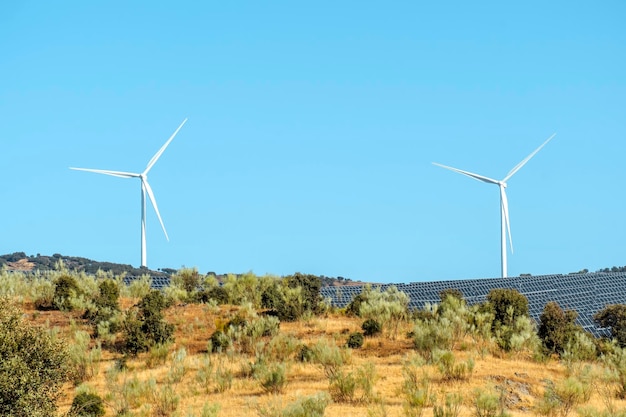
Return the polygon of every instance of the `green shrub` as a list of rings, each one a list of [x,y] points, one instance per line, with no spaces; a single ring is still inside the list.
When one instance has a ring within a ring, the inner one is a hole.
[[[402,371],[403,379],[401,390],[404,398],[403,405],[404,415],[408,417],[421,417],[425,408],[432,406],[435,400],[434,396],[430,390],[430,380],[427,375],[423,372],[423,364],[422,360],[408,360],[403,363]]]
[[[212,381],[212,376],[214,368],[210,355],[207,355],[201,358],[198,366],[198,370],[196,374],[196,380],[204,389],[207,394],[209,393],[209,388]]]
[[[187,352],[185,348],[186,347],[182,347],[176,351],[172,353],[171,357],[172,357],[171,363],[166,378],[169,383],[175,384],[181,382],[188,370],[186,364]]]
[[[76,330],[73,335],[73,339],[68,348],[69,358],[72,369],[72,378],[75,386],[93,377],[97,372],[102,355],[102,351],[99,344],[89,349],[90,340],[90,336],[87,332],[80,330]]]
[[[351,301],[346,307],[346,314],[352,316],[360,317],[361,312],[360,311],[361,305],[365,300],[366,302],[368,291],[372,289],[368,286],[366,286],[363,291],[363,292],[355,296]]]
[[[45,279],[38,279],[31,283],[32,288],[30,292],[32,297],[34,301],[34,307],[38,310],[42,311],[55,309],[54,302],[54,283],[49,280]]]
[[[146,351],[155,344],[163,344],[172,341],[172,337],[174,329],[174,325],[165,322],[162,310],[166,308],[168,304],[160,291],[153,290],[141,299],[136,309],[129,310],[123,323],[122,328],[125,338],[125,349],[130,353],[135,354]]]
[[[76,417],[100,417],[105,415],[105,410],[103,401],[101,397],[95,393],[85,392],[81,392],[74,397],[71,407],[69,411],[69,416]]]
[[[260,417],[324,417],[326,407],[330,404],[331,400],[328,394],[324,392],[320,392],[320,393],[310,396],[300,398],[283,408],[282,409],[280,404],[271,405],[267,408],[263,407],[259,407],[257,411]]]
[[[217,305],[221,305],[228,304],[229,300],[229,296],[227,290],[220,286],[215,286],[210,288],[201,290],[197,293],[196,298],[198,302],[204,303],[208,303],[214,301]]]
[[[146,366],[149,368],[153,368],[157,366],[165,364],[167,360],[171,343],[156,343],[150,347],[148,355],[146,359]]]
[[[612,336],[622,348],[626,347],[626,305],[619,304],[605,306],[605,308],[594,315],[594,321],[601,327],[609,328]]]
[[[57,278],[55,282],[55,287],[54,291],[53,304],[56,309],[63,311],[71,311],[73,307],[71,300],[76,297],[81,293],[77,282],[75,278],[68,274],[63,274]]]
[[[358,349],[362,347],[364,342],[364,337],[362,333],[358,332],[354,332],[349,335],[346,345],[350,348],[353,349]]]
[[[169,384],[157,384],[155,380],[152,378],[149,382],[149,394],[153,411],[153,415],[160,417],[168,417],[173,415],[177,411],[181,398],[176,392],[173,386]]]
[[[231,346],[232,342],[229,336],[222,331],[217,329],[211,336],[209,342],[209,346],[210,344],[209,350],[214,353],[220,353],[225,351]]]
[[[380,323],[376,320],[372,318],[368,318],[370,319],[365,320],[362,325],[361,327],[366,337],[373,336],[381,333],[382,329],[382,327]]]
[[[579,331],[579,327],[575,323],[577,313],[571,310],[567,311],[562,310],[558,303],[554,302],[549,302],[545,305],[540,318],[540,324],[538,330],[538,336],[541,340],[544,347],[548,352],[553,353],[562,354],[567,346],[574,338],[576,332]]]
[[[124,350],[127,352],[135,355],[141,352],[147,351],[149,348],[149,342],[146,336],[142,330],[142,322],[138,315],[137,311],[133,310],[129,310],[122,324],[122,332],[124,336]]]
[[[0,299],[0,415],[15,417],[46,417],[54,415],[57,408],[56,404],[60,396],[63,383],[69,380],[70,370],[66,346],[51,333],[27,323],[23,318],[22,312],[7,299]]]
[[[487,296],[487,300],[494,315],[493,329],[495,329],[502,325],[509,326],[513,324],[518,317],[525,316],[529,316],[529,312],[528,299],[518,291],[514,289],[492,289]]]
[[[281,363],[282,364],[273,364],[268,367],[262,374],[259,379],[260,384],[265,392],[273,394],[279,394],[283,392],[287,384],[286,369],[285,364]]]
[[[342,366],[348,362],[350,355],[349,351],[345,349],[342,349],[324,339],[321,339],[312,347],[314,363],[321,365],[327,378],[332,378],[334,374],[336,374]]]
[[[416,321],[411,335],[415,349],[428,361],[431,361],[433,352],[438,349],[443,349],[447,350],[452,348],[454,338],[454,334],[451,322],[447,319],[428,319]]]
[[[408,318],[408,310],[409,298],[407,294],[398,290],[396,286],[391,286],[382,291],[378,288],[367,293],[367,298],[360,305],[360,317],[378,320],[387,333],[390,338],[395,339],[397,336],[400,324]]]
[[[491,391],[477,390],[475,394],[474,404],[476,417],[506,417],[510,414],[505,410],[502,395],[498,393]]]
[[[293,335],[289,334],[280,333],[270,339],[265,348],[264,352],[268,359],[273,360],[283,360],[290,357],[297,356],[302,348],[300,340]]]
[[[128,292],[131,297],[138,298],[142,298],[146,296],[151,290],[152,284],[152,278],[148,275],[143,275],[139,278],[133,279],[128,286]]]
[[[117,283],[109,278],[100,282],[98,285],[99,295],[93,299],[93,308],[88,308],[82,316],[86,319],[93,325],[95,335],[99,337],[98,325],[103,322],[108,322],[108,332],[115,333],[118,329],[118,322],[114,319],[120,311],[119,304],[119,297],[120,291]]]
[[[234,378],[232,371],[226,368],[220,363],[217,367],[214,375],[214,379],[216,384],[216,391],[220,393],[226,392],[228,390],[232,387],[233,378]]]
[[[540,342],[535,331],[534,323],[530,317],[524,316],[519,316],[509,325],[500,325],[494,332],[495,341],[501,349],[507,352],[516,352],[521,350],[524,348],[528,348],[533,351],[536,351]]]
[[[329,392],[333,400],[339,402],[354,402],[357,388],[357,379],[353,372],[345,372],[342,370],[337,370],[329,380]]]
[[[539,415],[552,416],[558,413],[562,416],[565,417],[574,409],[574,407],[588,401],[591,393],[587,382],[581,380],[575,377],[570,377],[555,384],[550,381],[547,385],[544,393],[544,397],[537,405],[536,410]]]
[[[457,393],[453,393],[451,394],[446,394],[444,400],[443,405],[439,404],[435,404],[433,407],[433,417],[459,417],[460,411],[462,405],[463,399],[461,395]]]
[[[314,358],[314,354],[313,350],[306,345],[302,345],[298,351],[296,358],[299,362],[311,362]]]
[[[290,288],[300,288],[302,293],[304,311],[310,312],[317,315],[320,311],[320,306],[322,299],[320,293],[322,282],[320,278],[314,275],[297,273],[293,275],[285,277],[284,280],[285,285]]]
[[[439,352],[435,359],[444,380],[449,381],[461,381],[468,380],[473,372],[474,366],[474,362],[472,358],[469,359],[465,362],[457,362],[454,354],[450,351]]]
[[[171,278],[170,285],[176,286],[184,290],[190,296],[198,290],[201,282],[203,278],[195,268],[184,268],[175,273]]]

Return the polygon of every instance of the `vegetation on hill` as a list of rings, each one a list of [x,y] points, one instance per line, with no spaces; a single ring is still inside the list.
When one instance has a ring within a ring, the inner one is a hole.
[[[609,328],[616,340],[595,339],[574,323],[575,312],[564,311],[555,303],[546,304],[539,324],[529,319],[527,298],[512,289],[493,290],[485,303],[469,306],[455,289],[441,292],[441,302],[410,311],[407,296],[393,286],[385,289],[368,287],[344,310],[333,309],[319,297],[320,278],[300,273],[283,278],[251,274],[230,275],[220,284],[213,275],[203,275],[192,269],[184,269],[172,275],[171,285],[162,291],[151,291],[147,275],[126,285],[121,277],[109,274],[94,276],[63,270],[42,277],[0,271],[0,337],[1,414],[11,416],[223,416],[396,416],[429,417],[580,416],[626,417],[626,353],[622,337],[626,333],[625,306],[609,306],[595,316],[598,323]]]
[[[172,277],[178,270],[170,268],[162,268],[156,271],[145,268],[136,268],[127,264],[120,264],[109,262],[101,262],[81,257],[74,257],[55,254],[51,256],[47,256],[39,254],[29,256],[22,252],[15,252],[11,254],[0,255],[0,269],[5,268],[12,271],[30,272],[39,271],[54,271],[59,269],[58,266],[60,262],[66,270],[77,272],[83,272],[87,274],[96,274],[100,272],[109,273],[118,276],[124,274],[130,277],[138,277],[144,275],[149,275],[152,277]],[[322,286],[335,286],[361,284],[361,282],[353,282],[350,278],[338,277],[329,277],[322,275],[318,277]],[[213,275],[220,283],[230,274],[218,274],[214,272],[208,272],[207,275]],[[232,274],[238,277],[244,276],[245,273],[241,274]]]
[[[47,256],[39,254],[27,256],[24,252],[16,252],[11,254],[0,255],[0,268],[3,267],[25,271],[49,271],[57,269],[57,264],[61,261],[68,270],[90,274],[96,274],[98,271],[109,272],[115,275],[140,276],[146,274],[153,276],[168,276],[176,270],[167,268],[157,271],[150,270],[146,268],[135,268],[130,265],[107,262],[100,262],[81,257],[66,256],[59,254],[54,254],[51,256]]]

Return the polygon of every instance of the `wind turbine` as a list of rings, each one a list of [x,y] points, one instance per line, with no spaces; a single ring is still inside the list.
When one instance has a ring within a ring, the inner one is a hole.
[[[513,249],[510,226],[508,202],[506,194],[507,181],[518,171],[548,143],[556,134],[556,133],[547,139],[544,143],[519,163],[501,180],[497,180],[473,173],[433,162],[433,164],[446,169],[462,174],[479,181],[486,183],[498,185],[500,192],[501,231],[501,273],[503,278],[507,276],[507,261],[506,236],[508,231],[509,242],[512,254]]]
[[[169,242],[169,239],[164,224],[160,215],[156,201],[151,187],[148,182],[147,175],[148,173],[186,122],[186,117],[172,135],[150,160],[142,173],[136,173],[107,170],[69,167],[70,169],[90,172],[124,178],[139,178],[141,182],[141,267],[147,267],[146,234],[146,194],[147,194],[154,208],[166,238]]]

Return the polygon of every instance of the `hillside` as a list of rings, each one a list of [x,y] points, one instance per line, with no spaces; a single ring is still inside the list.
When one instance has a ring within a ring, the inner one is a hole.
[[[167,268],[157,271],[152,270],[145,268],[136,268],[127,264],[120,264],[108,262],[101,262],[81,257],[66,256],[59,254],[54,254],[51,256],[40,255],[40,254],[28,256],[23,252],[15,252],[11,254],[0,255],[0,268],[5,267],[9,270],[14,271],[30,272],[38,270],[43,271],[55,270],[55,265],[60,261],[71,271],[82,272],[94,275],[97,271],[110,272],[116,275],[120,275],[124,273],[128,276],[139,276],[145,274],[153,276],[163,277],[171,275],[176,270]]]
[[[0,269],[4,267],[9,271],[29,272],[40,271],[51,271],[56,269],[56,265],[60,260],[68,270],[90,274],[94,274],[99,271],[112,273],[114,275],[139,276],[147,274],[154,278],[157,277],[169,277],[178,270],[171,268],[163,268],[156,271],[145,268],[136,268],[127,264],[121,264],[109,262],[101,262],[81,257],[66,256],[59,254],[54,254],[51,256],[47,256],[39,254],[28,256],[23,252],[15,252],[11,254],[0,255]],[[354,281],[349,278],[339,277],[328,277],[323,275],[319,277],[324,286],[361,286],[367,284],[362,281]],[[227,274],[220,274],[213,272],[209,272],[221,281],[225,278]],[[233,274],[239,276],[243,274]]]
[[[321,300],[321,278],[300,273],[281,278],[251,274],[231,275],[220,285],[215,278],[187,268],[178,272],[160,292],[150,289],[150,280],[111,280],[74,272],[55,272],[49,277],[30,277],[0,270],[0,341],[0,354],[19,365],[19,358],[38,358],[27,366],[1,368],[0,415],[13,415],[6,410],[27,406],[16,403],[13,391],[34,407],[48,403],[48,410],[58,407],[60,413],[26,414],[64,416],[82,392],[103,399],[103,416],[206,417],[232,417],[252,414],[261,417],[355,416],[464,417],[581,416],[626,417],[626,343],[616,323],[616,341],[595,338],[573,323],[575,317],[552,303],[547,306],[543,330],[529,317],[527,299],[514,289],[494,289],[489,303],[470,307],[458,291],[450,290],[438,305],[411,310],[408,296],[394,287],[368,290],[346,308],[333,308]],[[55,351],[68,360],[65,366],[47,367],[46,340],[55,340]],[[23,395],[41,376],[54,375],[37,393],[40,402]],[[610,309],[617,314],[626,307]]]

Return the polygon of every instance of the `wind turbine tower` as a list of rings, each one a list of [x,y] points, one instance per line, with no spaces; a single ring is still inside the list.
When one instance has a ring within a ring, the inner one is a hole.
[[[499,187],[500,195],[501,232],[501,277],[507,277],[507,233],[512,254],[513,250],[510,225],[508,202],[506,193],[507,181],[518,171],[556,135],[556,133],[550,137],[534,151],[519,163],[501,180],[497,180],[470,172],[447,166],[437,163],[433,164],[460,174],[462,174],[481,182],[497,185]]]
[[[164,224],[160,215],[156,201],[151,187],[148,181],[147,175],[157,161],[188,119],[184,119],[183,121],[167,141],[149,161],[144,171],[140,173],[136,173],[107,170],[69,167],[70,169],[90,172],[124,178],[139,178],[141,183],[141,267],[147,267],[146,232],[146,193],[150,200],[159,220],[164,233],[167,240],[169,240]]]

